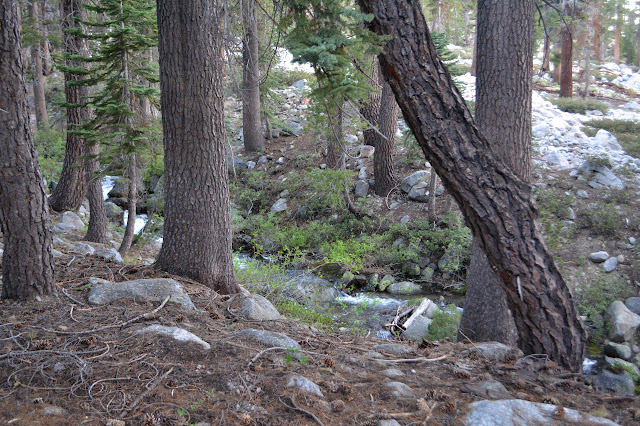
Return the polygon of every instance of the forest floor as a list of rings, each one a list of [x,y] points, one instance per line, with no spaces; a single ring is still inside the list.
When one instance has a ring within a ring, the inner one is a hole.
[[[31,303],[7,303],[2,306],[3,323],[0,327],[0,423],[16,425],[177,425],[181,424],[246,425],[375,425],[380,419],[395,419],[401,424],[463,424],[468,405],[477,400],[512,398],[554,404],[614,420],[621,424],[640,424],[640,398],[600,393],[584,382],[582,376],[568,373],[543,357],[510,358],[500,363],[464,351],[473,347],[472,343],[434,342],[418,346],[402,342],[407,352],[393,354],[372,347],[389,342],[355,335],[324,332],[290,319],[262,322],[243,320],[229,308],[230,297],[218,295],[202,285],[178,277],[198,309],[190,312],[171,302],[158,309],[158,304],[123,301],[104,306],[87,305],[87,277],[96,277],[114,281],[169,276],[146,266],[124,265],[91,257],[79,259],[66,254],[56,260],[56,296]],[[262,329],[284,333],[301,344],[300,354],[238,341],[233,333],[246,329]],[[133,332],[150,323],[184,327],[211,344],[211,349],[162,337],[143,337]],[[286,385],[294,375],[304,376],[321,386],[322,398]],[[412,389],[408,395],[397,396],[387,387],[389,367]],[[478,384],[494,380],[503,384],[510,395],[478,392]]]

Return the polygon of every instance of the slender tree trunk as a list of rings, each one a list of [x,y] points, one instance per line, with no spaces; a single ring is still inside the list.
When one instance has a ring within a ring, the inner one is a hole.
[[[594,57],[596,61],[601,63],[603,62],[603,58],[601,46],[602,32],[602,24],[601,11],[602,7],[601,3],[597,2],[594,6],[596,8],[592,16],[592,24],[593,32],[592,43],[594,51]]]
[[[620,47],[621,37],[622,23],[621,14],[619,10],[617,12],[617,18],[615,27],[614,32],[614,44],[613,48],[614,54],[614,62],[619,65],[620,61]]]
[[[583,99],[584,99],[589,96],[590,85],[591,75],[591,69],[590,65],[591,57],[591,53],[590,49],[587,49],[585,61],[584,72],[584,78],[585,80],[584,85],[585,85],[583,95]]]
[[[2,1],[0,5],[0,86],[0,228],[4,241],[4,252],[2,260],[2,298],[28,300],[38,296],[51,294],[53,287],[53,271],[52,238],[44,185],[31,131],[26,89],[26,81],[18,18],[17,1]]]
[[[365,72],[369,77],[369,83],[374,90],[369,95],[368,102],[363,102],[360,108],[360,114],[368,121],[367,128],[363,133],[364,144],[375,147],[377,131],[369,125],[377,125],[379,121],[380,103],[383,79],[380,72],[377,58],[373,56],[365,58],[363,66]]]
[[[129,181],[128,190],[128,214],[126,227],[122,242],[118,250],[120,254],[125,254],[131,247],[135,233],[135,224],[137,213],[136,214],[137,204],[137,179],[138,179],[136,155],[135,154],[131,154],[128,159],[128,176]]]
[[[327,161],[328,167],[337,170],[343,170],[345,167],[345,159],[343,135],[343,114],[341,106],[333,105],[327,107],[327,117],[329,121],[328,149],[327,154]]]
[[[243,47],[243,132],[245,151],[251,152],[264,151],[264,140],[260,117],[260,81],[258,57],[259,53],[258,48],[258,33],[257,22],[255,14],[255,0],[242,0],[242,13],[244,30]]]
[[[429,221],[434,222],[437,220],[436,207],[436,195],[435,193],[437,185],[437,174],[432,166],[428,188],[429,194],[427,205],[428,211],[428,217]]]
[[[83,77],[70,73],[65,73],[65,92],[66,102],[72,106],[66,107],[67,131],[64,163],[59,181],[49,200],[49,205],[54,211],[75,210],[79,207],[83,200],[86,192],[84,168],[80,167],[85,150],[85,138],[73,131],[78,126],[90,118],[90,109],[82,104],[88,101],[89,91],[88,87],[73,85]],[[64,47],[67,54],[72,55],[88,56],[88,48],[86,40],[81,37],[69,33],[64,29],[78,29],[82,26],[76,19],[87,19],[87,13],[80,0],[61,0],[61,9]],[[65,65],[69,67],[83,67],[86,65],[81,61],[65,58]]]
[[[564,13],[565,22],[561,22],[561,58],[560,81],[560,97],[564,97],[571,98],[573,95],[573,76],[572,72],[573,66],[573,34],[572,36],[573,26],[570,22],[572,18],[571,8],[571,4],[569,0],[565,0]]]
[[[189,2],[174,0],[158,0],[158,14],[162,116],[165,153],[165,220],[164,241],[156,262],[158,269],[190,277],[222,293],[235,293],[240,291],[233,272],[232,241],[222,86],[223,63],[221,55],[223,42],[222,27],[222,2],[218,0],[196,0]]]
[[[45,81],[42,63],[42,52],[40,39],[35,40],[31,48],[32,59],[34,67],[33,87],[35,102],[36,121],[38,126],[49,126],[48,114],[46,106],[45,89]],[[39,21],[40,17],[39,8],[39,3],[34,0],[29,4],[29,16],[33,23],[33,32],[40,38],[41,34]]]
[[[639,66],[640,66],[640,25],[637,32],[637,41],[636,39],[637,47],[637,60],[636,65]]]
[[[550,71],[550,59],[551,47],[550,38],[547,32],[544,35],[543,57],[541,69],[542,72],[546,72]]]
[[[435,168],[444,185],[455,199],[497,276],[504,291],[526,353],[545,353],[562,366],[580,372],[585,352],[586,332],[570,292],[544,242],[542,232],[536,220],[536,208],[531,196],[531,186],[515,175],[497,156],[486,139],[480,134],[465,103],[444,65],[438,58],[418,2],[402,0],[359,0],[362,10],[375,16],[368,26],[377,33],[391,36],[380,59],[383,73],[395,93],[396,99],[427,159]]]
[[[473,44],[472,65],[471,63],[470,75],[472,76],[476,76],[477,68],[477,57],[478,53],[477,46],[477,29],[476,27],[476,32],[474,33]]]
[[[394,166],[393,159],[393,153],[395,145],[395,134],[397,126],[397,115],[398,107],[391,87],[385,82],[383,85],[380,104],[379,121],[379,127],[380,131],[384,137],[378,134],[375,135],[374,167],[375,187],[375,193],[380,196],[386,196],[397,184],[397,177]]]

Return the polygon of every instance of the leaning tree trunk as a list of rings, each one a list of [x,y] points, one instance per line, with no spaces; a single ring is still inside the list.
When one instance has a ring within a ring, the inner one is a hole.
[[[478,58],[476,88],[476,121],[479,129],[492,145],[493,149],[518,177],[526,182],[530,181],[531,159],[531,119],[534,17],[535,5],[534,0],[523,0],[515,4],[508,0],[478,0],[477,33],[478,50],[484,53]],[[468,272],[466,302],[459,329],[458,340],[469,338],[474,341],[496,341],[513,346],[518,345],[518,334],[502,288],[478,242],[474,239],[472,247],[472,257]]]
[[[559,96],[570,98],[573,96],[573,37],[572,33],[573,27],[571,24],[571,6],[569,0],[565,0],[565,21],[561,23],[561,56],[560,79],[560,91]]]
[[[243,134],[245,151],[251,152],[264,151],[264,140],[261,123],[260,112],[260,82],[258,54],[258,33],[257,22],[255,14],[255,0],[242,0],[242,14],[244,30],[243,47],[243,86],[242,90],[243,98]]]
[[[0,5],[0,79],[0,228],[4,241],[4,251],[2,261],[2,298],[27,300],[52,293],[53,285],[53,271],[52,238],[44,185],[31,131],[21,44],[18,19],[17,2],[3,1]]]
[[[79,134],[74,132],[75,128],[90,118],[90,108],[80,105],[88,101],[89,90],[87,86],[79,86],[74,84],[84,77],[65,71],[65,88],[67,124],[67,132],[64,161],[59,181],[49,200],[49,205],[54,211],[76,210],[83,201],[86,190],[84,169],[80,167],[85,150],[85,139]],[[76,31],[81,30],[81,25],[76,19],[87,19],[87,13],[80,0],[61,0],[61,7],[64,48],[67,55],[73,55],[88,56],[88,48],[86,40],[65,30],[72,29]],[[84,63],[67,56],[65,60],[65,67],[85,67]]]
[[[34,69],[33,86],[35,104],[36,120],[38,127],[43,126],[48,126],[49,123],[46,105],[45,90],[45,82],[43,68],[42,51],[40,39],[35,39],[31,48],[31,52]],[[34,0],[29,4],[29,16],[32,21],[33,26],[32,30],[37,37],[41,36],[40,26],[39,21],[40,17],[39,8],[39,3]]]
[[[392,90],[388,83],[384,82],[382,90],[378,125],[381,134],[376,134],[375,140],[374,163],[375,193],[379,196],[386,196],[397,185],[397,178],[393,161],[393,153],[395,145],[395,134],[397,126],[397,115],[398,107]]]
[[[165,222],[164,241],[156,262],[157,268],[173,273],[190,277],[222,293],[236,293],[241,290],[234,278],[232,251],[232,242],[222,87],[223,65],[221,56],[223,41],[221,24],[222,0],[197,0],[186,2],[175,0],[158,0],[158,14],[162,119],[165,154]]]
[[[362,10],[375,16],[368,26],[378,34],[392,36],[380,58],[383,73],[395,93],[396,99],[428,160],[433,165],[445,186],[455,199],[500,281],[513,314],[525,353],[545,353],[561,365],[575,371],[580,371],[585,352],[586,331],[581,321],[573,298],[544,241],[541,229],[536,220],[536,208],[531,196],[531,187],[512,172],[495,154],[486,138],[480,134],[464,101],[444,65],[438,58],[418,2],[402,0],[359,0]]]

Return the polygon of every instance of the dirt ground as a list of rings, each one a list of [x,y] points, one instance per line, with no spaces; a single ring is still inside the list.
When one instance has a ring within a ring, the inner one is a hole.
[[[261,322],[243,320],[228,307],[229,298],[177,276],[191,297],[198,311],[187,311],[174,304],[163,305],[124,300],[107,306],[88,306],[87,278],[91,276],[117,281],[128,279],[169,276],[144,266],[124,266],[90,257],[79,259],[61,255],[57,260],[57,296],[32,303],[3,303],[0,330],[0,423],[16,425],[180,425],[184,424],[243,425],[375,425],[379,419],[395,419],[402,425],[462,424],[469,403],[488,397],[463,391],[467,385],[494,379],[502,383],[515,398],[555,404],[606,417],[622,424],[640,424],[640,398],[600,393],[584,382],[582,377],[559,370],[554,363],[538,357],[498,364],[481,357],[462,354],[473,344],[448,342],[428,343],[418,346],[406,344],[412,351],[401,355],[387,354],[375,355],[370,348],[385,341],[353,335],[325,333],[289,319]],[[298,342],[303,350],[295,356],[280,349],[252,345],[232,338],[232,333],[249,328],[283,332]],[[211,344],[211,350],[165,338],[137,336],[134,331],[151,323],[183,327]],[[390,380],[381,371],[392,367],[405,373],[398,380],[412,387],[414,398],[394,397],[383,385]],[[286,386],[291,375],[301,375],[320,385],[323,398]]]

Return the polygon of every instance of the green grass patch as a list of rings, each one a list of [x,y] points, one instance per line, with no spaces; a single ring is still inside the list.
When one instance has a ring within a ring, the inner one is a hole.
[[[640,158],[640,123],[628,120],[602,119],[598,119],[583,123],[586,127],[584,132],[590,136],[594,136],[598,129],[603,129],[608,131],[615,136],[620,144],[628,154]]]
[[[608,105],[601,102],[589,99],[571,98],[559,98],[549,100],[561,110],[570,113],[584,114],[588,111],[593,110],[597,110],[603,113],[607,113],[609,109]]]

